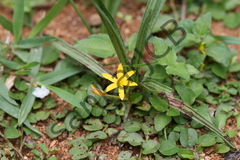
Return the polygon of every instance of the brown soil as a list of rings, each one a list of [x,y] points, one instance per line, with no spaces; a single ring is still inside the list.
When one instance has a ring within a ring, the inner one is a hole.
[[[61,38],[71,44],[74,44],[75,41],[87,38],[89,34],[83,23],[81,21],[73,8],[70,4],[67,4],[56,18],[44,29],[43,33],[53,35],[57,37]],[[76,131],[76,132],[62,135],[54,139],[50,139],[46,134],[45,127],[52,121],[46,120],[48,121],[39,122],[33,126],[37,128],[44,134],[41,138],[37,140],[37,143],[45,143],[50,149],[54,146],[58,148],[58,151],[54,154],[60,159],[64,160],[71,159],[68,153],[70,148],[67,144],[67,141],[87,134],[88,133],[81,128]],[[127,40],[131,34],[137,32],[140,24],[142,15],[145,8],[145,4],[139,2],[133,1],[124,0],[119,10],[121,12],[125,15],[131,15],[132,17],[131,21],[124,22],[120,19],[117,19],[117,23],[119,27],[122,34],[124,40]],[[107,154],[107,159],[112,160],[116,159],[120,151],[127,150],[132,150],[134,154],[140,154],[139,148],[135,148],[125,145],[121,147],[119,144],[114,145],[112,144],[109,145],[110,139],[105,140],[101,141],[91,150],[98,155]],[[240,37],[240,26],[236,29],[232,30],[225,27],[222,22],[218,22],[214,21],[211,26],[213,34],[220,35],[226,35],[231,36]],[[86,19],[89,20],[92,14],[96,13],[95,9],[92,5],[88,5],[82,0],[77,1],[77,6],[80,10]],[[49,10],[49,8],[41,7],[37,9],[36,8],[33,20],[35,25]],[[208,148],[210,150],[206,150],[202,156],[207,160],[221,159],[224,156],[221,154],[216,154],[212,149]],[[12,19],[12,10],[7,8],[0,4],[0,14],[8,18],[8,19]],[[57,101],[59,105],[53,109],[61,111],[64,107],[69,108],[68,104],[63,101],[53,94],[51,94]],[[0,25],[0,40],[5,40],[8,35],[8,31],[7,31]],[[28,160],[32,159],[33,155],[28,148],[23,148],[24,155]],[[236,129],[236,123],[233,118],[228,120],[228,125],[225,127],[228,128],[230,123],[233,128]],[[240,45],[229,45],[236,49],[238,53],[238,59],[240,63]],[[232,138],[237,148],[240,148],[240,144],[239,137]],[[31,29],[24,27],[23,30],[23,37],[27,37]],[[107,64],[118,60],[106,59],[100,63]],[[112,66],[107,69],[114,70],[116,66]],[[240,11],[240,5],[235,11]],[[195,19],[195,16],[188,15],[191,18]],[[63,140],[64,136],[67,135],[67,139]],[[13,37],[11,34],[11,41],[13,41]],[[28,135],[26,138],[31,139]],[[118,128],[119,130],[122,128]]]

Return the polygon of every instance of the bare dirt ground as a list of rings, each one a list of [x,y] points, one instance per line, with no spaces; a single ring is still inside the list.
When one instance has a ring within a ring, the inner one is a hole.
[[[73,8],[70,4],[67,4],[56,18],[44,29],[43,33],[53,35],[57,37],[61,38],[71,44],[74,44],[74,41],[80,40],[88,37],[89,33]],[[132,17],[131,21],[124,22],[120,19],[116,19],[124,40],[127,40],[131,34],[137,32],[140,24],[142,15],[145,8],[145,4],[140,2],[124,0],[119,10],[121,12],[125,15],[131,15]],[[65,134],[54,139],[50,139],[46,134],[36,141],[39,143],[44,143],[50,148],[54,146],[58,148],[58,152],[54,153],[58,158],[64,160],[71,159],[68,153],[70,148],[67,144],[67,141],[87,134],[88,132],[81,128],[72,134],[72,133],[67,134],[68,138],[62,141],[63,137],[67,135]],[[120,151],[127,150],[132,150],[134,154],[139,154],[139,148],[132,148],[131,146],[125,145],[122,148],[118,145],[109,145],[109,139],[100,142],[94,147],[93,147],[92,151],[99,155],[103,154],[107,154],[107,158],[110,160],[116,159]],[[225,27],[222,22],[213,21],[211,26],[213,34],[220,35],[226,35],[231,36],[240,37],[240,26],[236,29],[232,30]],[[80,10],[86,19],[89,20],[94,13],[97,13],[94,7],[87,4],[82,0],[77,1],[77,6]],[[221,159],[224,155],[214,153],[214,151],[211,147],[206,149],[203,155],[205,158],[203,159],[210,160]],[[36,9],[33,20],[34,24],[35,24],[47,13],[51,6],[49,7],[40,7]],[[0,4],[0,14],[8,18],[8,19],[12,19],[12,10],[5,7]],[[61,111],[64,107],[68,108],[69,106],[67,103],[60,99],[56,95],[50,94],[55,98],[59,105],[53,110],[57,110]],[[38,123],[34,126],[39,129],[43,133],[45,133],[45,127],[50,123],[49,119]],[[0,40],[5,40],[8,34],[8,32],[0,25]],[[23,148],[23,152],[26,157],[30,160],[33,155],[28,148]],[[236,123],[234,119],[229,119],[227,123],[226,128],[232,127],[232,128],[236,127]],[[236,49],[238,53],[238,59],[240,63],[240,45],[229,45]],[[23,37],[27,37],[31,29],[24,27],[23,30]],[[237,147],[240,148],[239,137],[232,139]],[[106,64],[117,60],[106,59],[101,63]],[[113,70],[115,69],[115,65],[107,69]],[[236,10],[236,12],[240,12],[240,5]],[[195,18],[197,17],[189,15],[189,18]],[[13,36],[11,36],[11,40],[13,41]],[[114,127],[120,130],[120,127]],[[31,139],[31,136],[26,138]]]

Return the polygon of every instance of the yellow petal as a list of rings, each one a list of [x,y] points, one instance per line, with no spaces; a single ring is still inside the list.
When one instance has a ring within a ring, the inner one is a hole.
[[[115,77],[107,73],[102,73],[102,76],[112,82],[116,82],[117,80]]]
[[[135,82],[127,80],[128,81],[124,81],[122,84],[122,85],[127,86],[137,86],[139,85]]]
[[[127,72],[122,79],[124,82],[126,80],[133,75],[136,71],[134,70]]]
[[[123,67],[121,63],[118,65],[117,72],[117,77],[118,79],[122,77],[123,77],[124,73]]]
[[[105,92],[108,92],[118,87],[116,83],[111,83],[113,84],[108,85],[106,89],[105,88]]]
[[[106,95],[106,93],[102,90],[97,88],[95,85],[91,84],[92,90],[91,90],[94,94],[102,97]]]
[[[125,95],[124,94],[124,89],[121,85],[118,90],[119,92],[119,97],[122,101],[123,100]]]

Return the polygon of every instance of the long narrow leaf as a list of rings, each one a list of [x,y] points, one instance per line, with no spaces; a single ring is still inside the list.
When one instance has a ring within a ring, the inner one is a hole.
[[[18,118],[19,110],[19,108],[15,106],[12,104],[11,104],[7,101],[0,95],[0,103],[1,101],[0,109],[2,110],[11,116],[15,118]],[[24,125],[25,125],[30,129],[36,133],[40,135],[42,135],[42,133],[38,130],[36,128],[32,127],[28,120],[26,120],[24,121]]]
[[[37,47],[41,46],[45,43],[50,42],[56,39],[55,37],[49,36],[46,36],[42,37],[37,37],[31,38],[20,40],[16,47],[19,48],[25,49]]]
[[[67,0],[61,0],[56,3],[58,4],[55,4],[44,18],[33,28],[28,37],[29,38],[30,38],[34,37],[44,29],[57,15],[66,4],[69,1]]]
[[[5,29],[9,31],[13,34],[13,27],[12,22],[8,20],[8,19],[1,15],[0,16],[0,25],[2,25]]]
[[[50,85],[58,82],[62,80],[78,73],[82,72],[84,70],[81,68],[68,68],[60,70],[59,70],[48,73],[44,75],[39,78],[39,83],[46,85]]]
[[[80,113],[82,118],[84,118],[88,117],[91,112],[92,108],[92,106],[87,103],[82,101],[81,99],[77,99],[74,95],[66,91],[56,87],[52,86],[46,86],[46,88],[47,88],[55,93],[62,99],[69,103],[78,108],[79,112]]]
[[[79,63],[84,65],[90,69],[94,72],[101,77],[102,77],[102,73],[108,73],[108,71],[103,68],[96,60],[89,55],[78,50],[69,44],[59,39],[58,39],[52,42],[53,47],[54,46],[61,51],[70,57],[75,60]]]
[[[240,43],[240,38],[229,36],[214,36],[214,38],[216,38],[218,40],[222,41],[227,44],[234,44],[239,45]]]
[[[148,36],[149,36],[155,24],[161,10],[166,0],[149,0],[145,11],[143,17],[138,34],[136,46],[134,50],[134,56],[133,54],[132,64],[140,64],[142,60],[143,53],[147,37]],[[138,76],[136,75],[133,76],[134,80],[134,81],[138,81]]]
[[[35,96],[31,93],[34,91],[34,87],[32,86],[30,86],[30,87],[27,94],[22,103],[19,111],[18,118],[18,124],[19,126],[25,121],[33,106],[35,100]]]
[[[22,31],[23,22],[24,18],[24,0],[17,0],[15,4],[13,16],[13,31],[15,39],[14,41],[16,45],[20,39]]]
[[[110,14],[105,7],[101,0],[92,0],[100,16],[103,23],[110,38],[112,42],[117,54],[120,61],[123,65],[129,65],[128,57],[127,56],[127,52],[125,47],[124,42],[121,35],[119,30],[114,20]]]
[[[7,88],[2,79],[0,79],[0,95],[10,103],[14,105],[19,105],[14,101],[16,100],[14,100],[9,96],[8,92],[9,92]]]

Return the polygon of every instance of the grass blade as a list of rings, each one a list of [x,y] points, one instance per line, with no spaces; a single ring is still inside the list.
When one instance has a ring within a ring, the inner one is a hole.
[[[84,70],[81,68],[68,68],[60,70],[59,70],[48,73],[44,75],[39,78],[39,83],[46,85],[50,85],[58,82],[62,80],[78,73],[82,72]]]
[[[79,63],[84,65],[101,77],[102,77],[102,73],[108,73],[108,71],[103,68],[94,58],[89,55],[78,50],[69,44],[63,41],[63,40],[58,39],[54,41],[53,40],[52,45],[67,55],[75,60]]]
[[[149,0],[145,11],[143,17],[138,34],[137,41],[134,51],[133,59],[132,60],[132,64],[140,64],[142,60],[143,53],[147,37],[148,36],[150,35],[151,31],[152,30],[162,8],[166,0]],[[138,81],[138,79],[137,75],[133,75],[134,81]],[[137,70],[139,70],[138,68]]]
[[[34,91],[34,87],[32,86],[30,86],[30,87],[27,94],[22,103],[19,111],[18,118],[18,125],[20,126],[26,119],[31,110],[35,100],[35,96],[31,93]]]
[[[103,23],[110,38],[112,42],[117,54],[120,61],[123,65],[129,65],[129,63],[127,55],[127,51],[125,47],[125,45],[119,30],[114,20],[110,14],[105,7],[101,0],[92,0],[100,16]]]
[[[21,37],[22,30],[24,17],[24,0],[17,0],[15,4],[13,16],[13,31],[15,39],[14,40],[15,44],[17,44]]]
[[[0,110],[1,108],[4,112],[17,119],[18,117],[19,112],[19,108],[11,104],[7,101],[0,95],[0,103],[1,101]],[[37,129],[32,126],[31,125],[28,120],[25,120],[24,122],[24,126],[25,125],[31,130],[40,135],[42,135],[42,133]]]
[[[43,19],[37,24],[35,26],[30,33],[28,37],[29,38],[30,38],[34,37],[44,29],[57,15],[66,4],[69,1],[67,0],[61,0],[57,2],[51,9]]]
[[[31,38],[20,40],[16,47],[18,48],[25,49],[37,47],[41,46],[45,43],[50,42],[56,39],[55,37],[49,36],[46,36],[42,37],[37,37]]]
[[[94,34],[94,33],[89,25],[86,20],[78,9],[73,0],[70,0],[71,5],[72,5],[80,18],[88,30],[90,34]]]
[[[0,25],[4,26],[2,27],[9,31],[13,34],[13,26],[12,22],[8,20],[8,19],[1,15],[0,16]]]
[[[0,79],[0,95],[6,100],[10,103],[14,105],[19,105],[14,101],[16,100],[14,100],[9,96],[8,92],[9,92],[7,88],[2,79]]]

